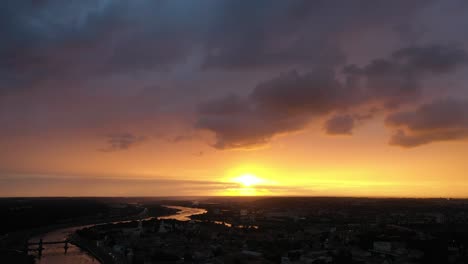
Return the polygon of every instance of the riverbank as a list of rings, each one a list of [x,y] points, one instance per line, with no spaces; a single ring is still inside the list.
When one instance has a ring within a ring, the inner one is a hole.
[[[11,233],[11,237],[16,234],[14,233],[21,234],[22,237],[27,236],[26,242],[27,241],[35,237],[39,237],[40,235],[48,233],[58,229],[64,229],[76,227],[82,227],[94,225],[103,224],[114,222],[132,221],[145,219],[153,217],[162,217],[174,214],[176,214],[179,210],[162,206],[160,207],[165,209],[154,210],[154,207],[142,207],[142,209],[139,213],[132,215],[126,215],[110,217],[94,219],[80,220],[68,223],[52,225]]]
[[[139,204],[140,210],[133,210],[132,214],[125,213],[120,215],[115,215],[111,217],[105,217],[91,216],[83,217],[64,223],[60,223],[10,232],[1,236],[0,237],[0,250],[8,252],[15,252],[15,254],[23,254],[26,259],[37,257],[34,252],[28,252],[30,257],[26,254],[25,249],[27,242],[36,242],[41,238],[53,241],[65,239],[67,235],[75,232],[74,228],[80,228],[112,222],[132,221],[154,217],[170,215],[176,213],[178,210],[168,208],[155,204]],[[35,260],[42,264],[47,262],[47,256],[43,256],[41,260]],[[25,263],[22,261],[10,261],[9,263]],[[54,238],[47,238],[51,233],[55,233]],[[76,250],[80,250],[78,246],[73,246]],[[73,247],[70,251],[74,252]],[[61,262],[52,262],[56,264]],[[79,264],[84,262],[75,262]],[[29,218],[33,221],[33,217]]]
[[[95,258],[99,263],[104,264],[115,264],[115,262],[113,258],[104,250],[95,245],[96,244],[80,236],[75,232],[76,233],[72,234],[69,238],[71,243]]]
[[[116,264],[127,263],[127,260],[120,256],[113,255],[111,249],[105,246],[97,246],[95,241],[89,239],[80,235],[76,231],[70,235],[71,243],[75,245],[92,256],[97,260],[103,264]],[[157,217],[149,217],[139,220],[144,220],[159,219],[157,220],[171,219],[185,222],[189,220],[191,216],[206,213],[207,211],[201,208],[196,208],[177,206],[163,205],[167,208],[173,210],[172,214],[168,215],[161,215]],[[123,223],[127,221],[122,221],[119,223]]]
[[[129,221],[143,218],[148,217],[147,214],[142,214],[146,208],[142,208],[142,210],[136,214],[130,215],[125,215],[110,217],[101,218],[93,217],[92,218],[88,217],[71,222],[51,225],[34,228],[18,231],[13,232],[6,234],[0,242],[0,248],[9,247],[7,248],[17,250],[19,251],[23,251],[27,242],[34,238],[53,231],[55,230],[62,229],[71,228],[77,226],[81,226],[92,225],[116,221]]]
[[[163,216],[173,215],[177,214],[179,210],[158,205],[147,205],[148,208],[144,207],[138,214],[130,216],[94,219],[97,221],[79,221],[74,224],[68,223],[65,225],[53,225],[33,230],[29,230],[29,234],[36,233],[30,237],[29,241],[35,241],[42,238],[46,241],[52,241],[61,240],[66,238],[73,239],[71,244],[74,244],[69,249],[73,254],[59,256],[63,249],[51,248],[47,248],[44,252],[41,258],[36,260],[41,264],[56,263],[76,264],[74,263],[94,263],[98,262],[106,264],[121,263],[126,262],[118,259],[112,259],[112,252],[98,248],[94,243],[76,235],[76,231],[88,227],[112,223],[123,223],[133,221],[157,218]]]

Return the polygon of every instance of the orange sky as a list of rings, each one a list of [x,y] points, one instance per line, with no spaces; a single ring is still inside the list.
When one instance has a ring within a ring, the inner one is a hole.
[[[2,43],[0,47],[0,196],[102,196],[255,195],[356,196],[427,197],[468,197],[468,38],[465,30],[468,26],[468,8],[461,8],[457,1],[384,1],[364,0],[358,5],[352,1],[252,1],[218,0],[194,1],[97,1],[58,1],[30,2],[10,1],[0,8]],[[238,180],[246,175],[254,179],[250,186]]]
[[[199,140],[185,141],[177,143],[155,140],[134,147],[128,151],[104,153],[95,150],[101,142],[85,138],[76,142],[48,141],[47,146],[37,144],[36,148],[18,148],[1,158],[1,167],[7,172],[3,175],[20,175],[25,178],[39,177],[50,183],[46,192],[39,188],[19,184],[13,180],[7,181],[0,190],[4,196],[53,196],[96,195],[101,196],[124,195],[149,195],[159,196],[172,195],[289,195],[324,196],[387,196],[410,197],[466,197],[466,186],[465,173],[468,169],[466,161],[468,150],[466,142],[437,143],[412,149],[389,146],[383,138],[386,131],[381,125],[371,123],[359,128],[356,136],[327,136],[312,126],[301,132],[277,137],[267,147],[251,150],[215,150]],[[263,181],[248,188],[236,183],[236,178],[245,174],[252,174]],[[170,180],[166,185],[158,184],[159,179]],[[212,185],[203,182],[220,182]],[[28,147],[35,144],[24,142]],[[55,184],[57,178],[62,180]]]

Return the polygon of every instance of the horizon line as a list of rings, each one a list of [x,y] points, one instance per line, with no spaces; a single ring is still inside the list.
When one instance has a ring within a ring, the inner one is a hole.
[[[188,199],[195,198],[207,198],[205,199],[214,198],[339,198],[346,199],[344,198],[361,199],[433,199],[456,200],[468,200],[468,196],[466,197],[452,197],[430,196],[363,196],[328,196],[320,195],[316,196],[310,195],[264,195],[253,196],[229,195],[198,195],[182,196],[175,195],[153,196],[146,196],[131,195],[127,196],[0,196],[0,199],[23,198],[184,198]]]

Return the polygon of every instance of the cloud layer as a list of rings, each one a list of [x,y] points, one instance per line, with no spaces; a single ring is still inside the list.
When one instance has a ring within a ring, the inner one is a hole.
[[[468,63],[468,40],[463,31],[467,24],[468,8],[463,1],[420,0],[412,1],[399,0],[391,1],[377,0],[336,1],[278,0],[243,1],[231,0],[181,1],[176,0],[108,1],[20,1],[6,0],[0,9],[0,30],[2,37],[0,48],[0,128],[0,143],[12,136],[33,136],[81,133],[109,134],[107,151],[128,149],[151,134],[196,134],[201,130],[210,131],[216,138],[212,144],[216,149],[250,148],[266,145],[276,136],[304,130],[313,122],[322,122],[326,134],[351,134],[364,122],[374,118],[375,109],[387,115],[390,129],[400,129],[391,140],[392,144],[414,146],[446,138],[461,139],[463,132],[450,130],[441,135],[414,139],[416,133],[405,123],[398,123],[393,115],[403,109],[417,109],[420,104],[442,93],[449,97],[455,97],[453,90],[464,88],[447,86],[453,80],[466,86],[468,80],[455,80],[454,75]],[[445,80],[444,85],[429,94],[427,84],[429,79]],[[129,126],[140,135],[120,135],[114,131],[126,131]],[[459,95],[466,100],[466,90]]]
[[[389,126],[397,128],[397,131],[390,140],[390,144],[406,147],[413,147],[437,141],[445,141],[463,139],[468,138],[468,101],[464,101],[453,99],[446,99],[442,100],[437,100],[430,103],[424,104],[415,110],[395,113],[387,117],[386,122]]]
[[[349,135],[351,134],[355,124],[354,125],[355,121],[354,118],[350,115],[336,115],[328,119],[324,124],[324,128],[327,134],[332,135]]]
[[[196,126],[215,132],[216,138],[214,147],[222,149],[229,148],[247,148],[268,143],[275,135],[297,131],[306,127],[311,120],[324,117],[332,113],[349,112],[357,112],[358,116],[345,115],[335,116],[325,122],[325,128],[328,134],[350,134],[354,127],[355,119],[370,114],[362,111],[363,107],[377,106],[390,112],[405,104],[417,103],[423,94],[422,79],[429,75],[434,76],[450,73],[467,64],[468,56],[465,50],[452,46],[427,45],[403,48],[394,52],[387,58],[375,59],[365,66],[360,67],[353,64],[344,66],[341,76],[334,69],[322,68],[304,73],[294,71],[286,72],[272,79],[260,83],[244,98],[233,95],[210,101],[200,106],[200,118]]]
[[[116,151],[127,150],[132,147],[143,142],[148,139],[144,136],[137,136],[130,133],[124,133],[120,134],[116,134],[108,135],[107,138],[107,142],[108,146],[99,150],[106,152],[111,152]]]

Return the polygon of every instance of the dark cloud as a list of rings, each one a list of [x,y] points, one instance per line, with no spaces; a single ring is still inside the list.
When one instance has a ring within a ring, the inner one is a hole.
[[[456,68],[467,63],[468,61],[468,54],[464,49],[455,46],[433,45],[427,46],[417,46],[405,48],[397,51],[393,54],[393,58],[401,63],[403,68],[410,72],[421,73],[447,73],[457,69]]]
[[[251,110],[250,106],[248,101],[237,96],[231,93],[230,95],[211,101],[203,103],[199,105],[199,112],[203,114],[209,114],[216,113],[216,115],[231,115],[242,114]]]
[[[396,51],[388,58],[372,60],[368,65],[361,67],[352,64],[345,67],[344,72],[347,76],[348,85],[359,93],[361,93],[362,100],[370,100],[383,101],[386,108],[393,108],[398,106],[403,103],[413,102],[421,96],[421,80],[428,75],[443,74],[457,70],[461,66],[467,65],[468,59],[468,55],[465,50],[454,46],[444,45],[425,45],[423,46],[414,46],[400,49]]]
[[[217,141],[213,146],[220,149],[257,147],[267,143],[277,134],[287,133],[303,129],[313,116],[325,114],[338,108],[345,107],[350,103],[347,98],[343,98],[345,88],[335,79],[332,70],[321,72],[314,72],[303,74],[294,71],[285,73],[278,77],[258,85],[247,98],[232,95],[201,104],[199,109],[200,117],[197,123],[197,127],[215,132]]]
[[[205,46],[207,55],[204,61],[204,68],[241,69],[260,67],[272,67],[293,64],[308,64],[321,61],[343,61],[343,55],[337,51],[337,47],[323,41],[319,42],[317,35],[305,34],[312,27],[317,30],[320,28],[307,22],[308,15],[303,15],[296,11],[305,1],[293,1],[289,3],[282,1],[262,1],[221,1],[218,15],[214,18],[216,22],[209,32]],[[322,52],[313,52],[318,50]]]
[[[394,133],[390,139],[389,144],[409,148],[440,141],[450,141],[466,139],[468,136],[468,130],[464,129],[458,130],[444,130],[424,133],[416,134],[410,134],[402,130],[398,130]]]
[[[414,131],[418,131],[433,130],[443,128],[463,128],[468,126],[468,101],[461,101],[453,99],[446,99],[444,100],[439,100],[426,104],[424,104],[414,111],[410,112],[401,112],[390,115],[387,119],[387,124],[394,126],[404,126]]]
[[[255,69],[259,67],[327,65],[334,65],[344,62],[345,56],[340,47],[340,37],[344,34],[351,32],[358,31],[364,27],[368,27],[371,22],[373,26],[380,26],[386,23],[403,23],[429,3],[428,1],[394,1],[390,2],[384,1],[360,0],[356,2],[346,1],[318,1],[296,0],[289,1],[273,0],[261,0],[259,1],[220,1],[215,25],[210,31],[205,45],[207,55],[203,65],[207,68],[238,69]]]
[[[357,2],[292,0],[294,1],[268,0],[255,1],[215,0],[192,3],[184,1],[86,1],[27,1],[23,2],[6,0],[0,11],[0,31],[2,35],[0,50],[0,89],[32,88],[46,80],[59,80],[65,82],[94,78],[103,78],[109,75],[130,75],[144,71],[152,72],[173,69],[176,64],[183,64],[192,54],[199,57],[204,68],[246,70],[279,66],[288,68],[301,66],[320,65],[333,66],[344,62],[346,56],[341,49],[343,34],[359,30],[370,25],[383,27],[387,24],[409,23],[413,15],[430,5],[431,1],[391,1],[361,0]]]
[[[198,127],[210,130],[216,133],[216,142],[212,146],[219,149],[255,148],[260,147],[268,143],[274,135],[300,130],[305,127],[306,122],[298,118],[297,120],[289,118],[280,119],[272,117],[271,118],[253,115],[249,118],[241,117],[236,117],[226,120],[226,117],[216,117],[212,118],[208,117],[204,117],[198,121]]]
[[[233,148],[245,148],[261,146],[269,142],[274,135],[297,131],[303,129],[314,116],[322,115],[352,105],[357,98],[353,98],[353,94],[348,94],[345,88],[336,78],[332,69],[324,69],[303,74],[293,71],[284,73],[277,77],[257,85],[247,98],[242,98],[232,95],[205,103],[200,106],[200,117],[197,123],[197,127],[215,132],[217,141],[213,146],[220,149]]]
[[[108,135],[107,138],[107,142],[108,146],[104,148],[100,149],[100,151],[107,152],[112,152],[116,151],[127,150],[132,147],[143,142],[143,141],[147,140],[147,138],[143,136],[138,136],[128,133],[123,133],[121,134],[116,134]]]
[[[130,74],[144,70],[166,69],[175,63],[183,61],[192,49],[185,39],[191,32],[183,31],[181,26],[171,22],[169,16],[165,15],[164,8],[168,8],[165,1],[148,1],[132,4],[125,1],[74,1],[67,3],[60,1],[43,1],[39,4],[32,4],[37,1],[27,1],[22,3],[8,0],[1,12],[2,43],[0,47],[0,77],[0,89],[32,88],[38,86],[38,82],[46,80],[57,80],[68,82],[85,78],[100,78],[114,74]]]
[[[354,118],[350,115],[335,115],[326,121],[324,125],[325,132],[330,135],[349,135],[351,134],[355,124]]]
[[[438,100],[421,106],[417,109],[413,111],[394,113],[387,117],[386,122],[390,127],[395,127],[397,130],[390,140],[390,144],[406,147],[413,147],[437,141],[445,141],[463,139],[468,137],[468,101],[457,100],[453,99],[447,99],[443,100]]]
[[[345,67],[343,72],[345,81],[340,81],[337,75],[333,69],[325,68],[303,73],[291,71],[257,85],[247,97],[230,96],[211,101],[201,105],[197,127],[215,132],[216,138],[215,147],[220,149],[231,148],[243,148],[265,144],[276,135],[301,130],[314,118],[323,116],[335,112],[342,112],[368,105],[376,104],[380,107],[394,109],[405,103],[415,103],[420,98],[422,91],[421,81],[428,74],[432,75],[448,73],[467,63],[465,51],[456,47],[429,45],[399,49],[387,58],[377,59],[362,67],[351,65]],[[354,117],[341,117],[331,118],[325,125],[326,131],[331,134],[350,133],[354,125]],[[363,121],[369,113],[355,113],[356,119]]]
[[[0,12],[0,30],[3,39],[0,48],[0,85],[13,89],[18,87],[29,88],[37,85],[38,81],[54,79],[67,81],[114,74],[125,75],[143,71],[169,71],[175,64],[184,63],[189,56],[198,53],[205,68],[214,69],[249,69],[263,67],[310,65],[333,65],[344,62],[345,56],[340,47],[340,34],[351,32],[369,24],[402,23],[426,6],[428,1],[394,1],[390,4],[386,1],[359,0],[359,4],[336,1],[319,1],[295,0],[286,2],[278,0],[245,1],[225,0],[217,1],[213,0],[191,3],[184,1],[86,1],[27,1],[23,2],[6,0]]]
[[[37,130],[47,131],[65,129],[80,131],[105,123],[107,131],[114,131],[109,126],[120,127],[118,123],[147,124],[163,115],[185,121],[192,117],[192,107],[209,96],[215,97],[225,94],[239,94],[212,100],[200,106],[197,127],[215,132],[217,148],[232,148],[267,144],[273,136],[302,130],[315,118],[354,110],[353,118],[367,115],[354,109],[370,103],[380,108],[396,110],[402,104],[415,102],[422,97],[422,80],[428,76],[450,73],[467,63],[467,55],[463,48],[463,37],[452,37],[460,46],[448,46],[446,39],[437,37],[425,41],[415,41],[432,33],[404,29],[424,28],[415,24],[418,17],[432,18],[425,13],[427,7],[435,8],[434,2],[445,7],[445,2],[430,0],[404,1],[366,0],[346,1],[270,0],[248,1],[226,0],[188,1],[151,0],[133,1],[57,1],[21,1],[5,0],[0,11],[0,125],[13,134],[22,130],[38,135]],[[389,56],[366,62],[388,52],[388,48],[379,48],[396,33],[398,40],[390,46],[398,50]],[[454,31],[461,27],[455,22],[439,21],[438,26]],[[139,94],[139,89],[152,84],[159,87]],[[452,5],[447,5],[445,16],[455,14]],[[412,39],[409,48],[397,49],[408,44],[400,39]],[[456,14],[464,20],[465,14],[460,8]],[[350,57],[357,58],[360,63],[349,62]],[[252,84],[259,83],[246,95]],[[439,45],[428,45],[423,43],[443,43]],[[359,41],[362,36],[373,36]],[[365,50],[363,54],[354,51]]]
[[[216,141],[213,146],[219,149],[246,148],[254,148],[266,144],[274,135],[299,130],[307,123],[305,117],[299,115],[291,116],[277,112],[273,113],[251,104],[252,102],[243,100],[235,96],[231,96],[200,105],[202,115],[201,115],[197,122],[197,127],[215,132],[216,136]]]
[[[257,107],[265,110],[287,115],[299,115],[305,113],[318,114],[322,114],[338,108],[348,106],[353,100],[353,98],[347,97],[343,97],[347,92],[347,88],[342,85],[336,78],[333,70],[329,69],[324,69],[303,74],[293,71],[283,74],[278,77],[259,84],[253,91],[250,96],[251,101],[255,103]],[[354,96],[350,92],[349,96]]]

